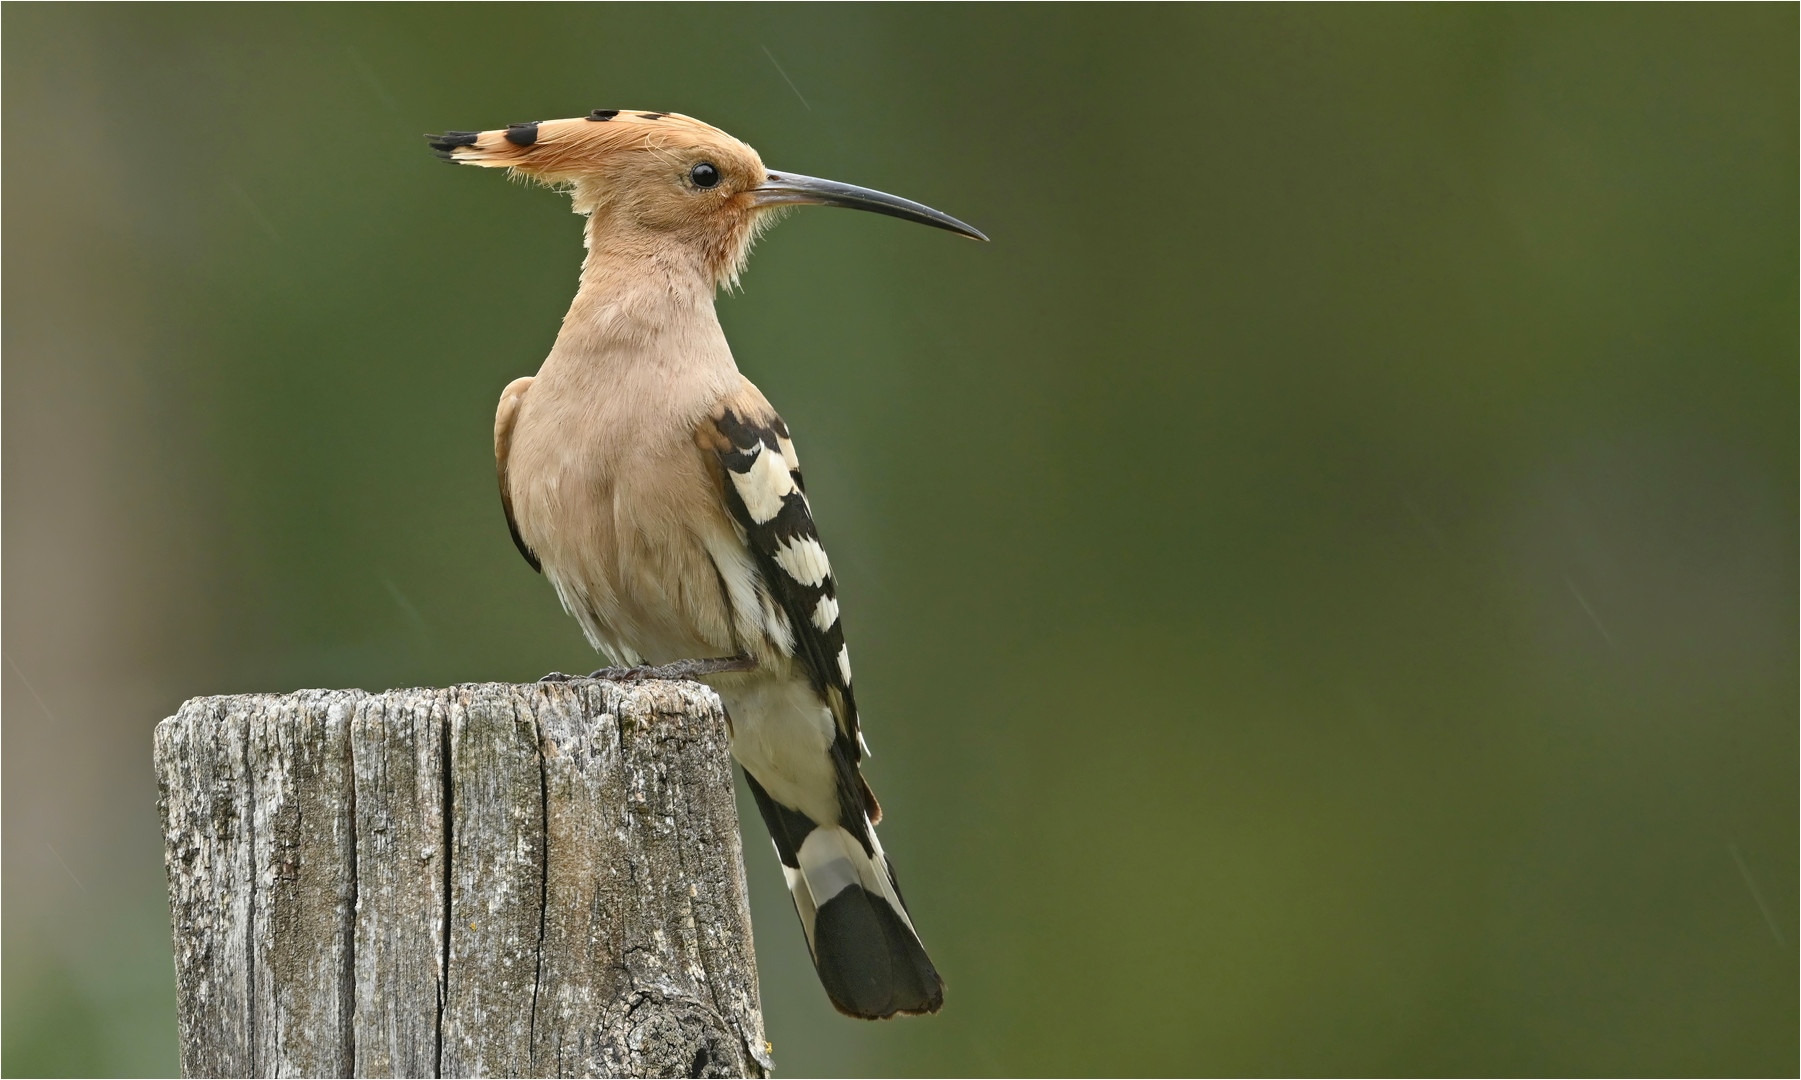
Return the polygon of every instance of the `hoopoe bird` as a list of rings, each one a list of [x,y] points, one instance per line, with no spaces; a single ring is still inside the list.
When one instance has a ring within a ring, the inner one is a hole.
[[[579,289],[538,374],[513,380],[501,393],[494,433],[501,502],[513,540],[528,563],[546,576],[593,646],[620,667],[595,676],[699,675],[718,692],[727,710],[731,743],[774,844],[820,980],[839,1012],[869,1019],[936,1012],[943,1002],[943,982],[924,949],[874,827],[883,813],[859,766],[865,755],[833,570],[816,530],[790,431],[756,386],[739,372],[713,307],[716,289],[735,285],[755,238],[788,207],[809,204],[868,210],[986,240],[976,229],[921,204],[870,189],[766,169],[754,148],[707,124],[673,113],[596,110],[588,116],[432,136],[431,147],[449,161],[511,171],[566,191],[587,223]]]

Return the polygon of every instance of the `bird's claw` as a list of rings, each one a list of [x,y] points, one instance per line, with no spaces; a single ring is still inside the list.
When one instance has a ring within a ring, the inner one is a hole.
[[[599,669],[590,673],[586,678],[619,682],[629,682],[642,681],[656,677],[656,669],[645,663],[631,667],[611,667]]]
[[[611,667],[599,669],[589,674],[586,678],[619,682],[636,682],[654,680],[689,681],[716,674],[754,670],[757,661],[747,656],[729,657],[679,660],[669,664],[658,666],[643,664],[626,667]]]
[[[583,676],[553,671],[540,678],[538,683],[565,683],[583,679],[619,682],[638,682],[654,680],[687,681],[722,673],[754,670],[757,665],[753,658],[742,656],[681,660],[662,666],[639,664],[634,666],[601,668]]]

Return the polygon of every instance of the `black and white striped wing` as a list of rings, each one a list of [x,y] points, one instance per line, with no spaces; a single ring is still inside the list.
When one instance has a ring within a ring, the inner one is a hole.
[[[751,551],[769,597],[787,624],[792,640],[792,653],[836,716],[843,753],[853,767],[862,757],[849,657],[845,643],[831,565],[818,535],[805,493],[797,456],[785,423],[772,413],[756,418],[728,408],[713,422],[720,437],[717,453],[725,473],[725,500]]]
[[[759,602],[769,602],[764,625],[773,625],[772,640],[794,657],[837,721],[830,753],[836,774],[838,822],[815,821],[798,809],[778,803],[748,767],[745,774],[775,846],[822,984],[835,1007],[848,1015],[872,1019],[939,1011],[943,1001],[944,984],[919,940],[896,881],[892,864],[875,837],[881,811],[860,770],[863,749],[831,566],[817,535],[788,428],[756,395],[727,408],[714,421],[714,438],[708,439],[719,459],[725,501],[752,555],[759,578]]]

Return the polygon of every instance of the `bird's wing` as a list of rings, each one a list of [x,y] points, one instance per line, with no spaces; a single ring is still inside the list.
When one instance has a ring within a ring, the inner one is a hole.
[[[880,820],[879,806],[856,769],[863,755],[850,663],[841,623],[834,576],[811,513],[796,452],[786,424],[750,384],[717,410],[704,425],[703,440],[718,460],[726,504],[751,553],[767,594],[791,633],[772,638],[791,637],[791,653],[836,718],[835,753],[848,767],[847,785],[861,797],[871,824]]]
[[[830,751],[836,782],[836,824],[778,802],[748,765],[744,773],[775,846],[821,980],[835,1007],[849,1015],[867,1018],[938,1012],[943,1003],[944,984],[921,944],[896,882],[893,866],[875,837],[881,811],[859,768],[863,750],[831,566],[817,535],[788,428],[752,385],[747,384],[700,427],[700,442],[715,457],[723,497],[759,575],[757,603],[772,609],[763,621],[776,624],[766,638],[794,659],[837,720]]]
[[[505,387],[499,402],[495,419],[494,438],[499,493],[511,537],[519,550],[533,570],[541,572],[541,562],[522,537],[515,520],[509,482],[508,462],[513,431],[520,407],[534,380],[528,376],[515,379]]]

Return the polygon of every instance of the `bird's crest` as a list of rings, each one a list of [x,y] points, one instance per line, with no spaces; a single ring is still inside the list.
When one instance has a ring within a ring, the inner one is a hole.
[[[599,169],[607,158],[628,150],[665,150],[716,145],[754,156],[754,151],[734,137],[702,121],[677,113],[597,109],[585,117],[514,124],[485,131],[451,131],[439,136],[428,136],[431,148],[447,161],[486,167],[505,167],[551,184],[572,183]]]

